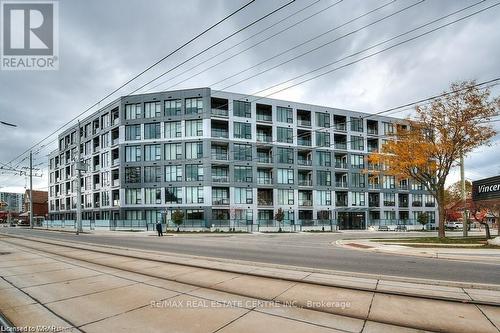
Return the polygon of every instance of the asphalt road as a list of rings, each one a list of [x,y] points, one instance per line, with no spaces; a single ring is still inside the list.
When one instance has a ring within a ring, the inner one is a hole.
[[[65,233],[17,228],[0,228],[0,232],[5,233],[48,238],[71,242],[75,240],[104,245],[112,245],[139,249],[171,252],[184,254],[270,263],[364,273],[465,282],[500,284],[500,265],[476,262],[469,262],[404,256],[389,254],[373,253],[336,247],[331,243],[341,238],[365,238],[374,237],[373,233],[364,233],[280,234],[184,235],[159,238],[155,236],[148,236],[144,234],[107,233],[75,235],[71,233]],[[394,233],[377,233],[376,237],[395,237]]]

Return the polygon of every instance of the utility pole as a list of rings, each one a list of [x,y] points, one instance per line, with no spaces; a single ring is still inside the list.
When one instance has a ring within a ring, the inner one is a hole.
[[[81,173],[83,165],[81,162],[81,153],[80,149],[81,145],[81,140],[80,123],[78,120],[78,126],[76,134],[77,138],[77,154],[75,163],[77,174],[76,191],[77,195],[76,202],[77,207],[76,210],[76,221],[77,225],[76,234],[79,235],[79,233],[83,231],[82,229],[81,212]]]
[[[468,224],[467,217],[466,196],[465,180],[464,169],[464,158],[462,153],[460,160],[460,164],[461,184],[461,195],[463,203],[463,237],[467,237],[468,235]]]
[[[32,152],[30,149],[30,182],[29,207],[29,211],[30,227],[32,230],[34,226],[33,219],[33,174],[33,163]]]

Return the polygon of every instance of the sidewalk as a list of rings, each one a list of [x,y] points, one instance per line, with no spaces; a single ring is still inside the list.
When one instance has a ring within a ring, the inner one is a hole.
[[[417,256],[422,257],[443,259],[472,261],[476,262],[479,261],[494,264],[500,264],[500,249],[486,249],[479,248],[477,249],[461,248],[460,245],[454,248],[442,247],[438,244],[434,247],[424,248],[413,247],[396,244],[378,242],[381,239],[377,239],[376,243],[368,239],[358,239],[356,240],[338,240],[332,244],[334,245],[362,251],[388,253],[400,255]],[[415,245],[420,243],[411,243]],[[404,243],[403,239],[400,243]]]
[[[1,274],[0,287],[7,296],[0,299],[0,310],[16,325],[27,322],[25,311],[40,313],[39,320],[45,318],[40,314],[47,311],[53,313],[50,317],[63,326],[80,328],[88,332],[104,332],[120,330],[170,331],[195,332],[260,332],[265,331],[318,332],[412,332],[416,329],[431,331],[464,332],[498,332],[500,313],[500,285],[446,284],[432,285],[422,280],[395,281],[390,278],[366,278],[331,271],[313,272],[291,267],[272,267],[254,263],[243,263],[169,254],[162,252],[129,250],[125,248],[92,246],[81,243],[66,244],[58,241],[40,241],[33,238],[7,237],[0,235],[0,259]]]

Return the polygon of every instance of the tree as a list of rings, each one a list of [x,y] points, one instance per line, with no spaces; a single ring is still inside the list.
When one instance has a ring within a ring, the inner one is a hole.
[[[184,218],[184,213],[182,210],[178,209],[173,212],[171,218],[172,218],[172,222],[177,226],[177,232],[179,232],[179,226],[182,225]]]
[[[444,224],[445,218],[445,182],[452,167],[456,166],[461,156],[465,156],[479,146],[490,143],[490,139],[496,134],[491,125],[485,122],[495,115],[500,106],[500,98],[490,99],[489,89],[480,89],[475,85],[475,81],[466,81],[461,83],[453,83],[449,91],[436,98],[429,104],[421,106],[416,106],[416,118],[397,126],[397,130],[391,135],[382,147],[381,151],[372,153],[369,157],[369,163],[382,165],[382,172],[389,175],[393,175],[401,179],[408,178],[422,184],[429,193],[433,195],[438,205],[439,237],[445,238]]]
[[[422,225],[422,229],[424,229],[425,226],[428,222],[429,221],[428,214],[423,212],[418,214],[417,219],[418,223]]]
[[[282,232],[281,224],[284,219],[284,212],[282,208],[279,208],[276,213],[274,217],[277,222],[278,222],[279,226],[279,232]]]
[[[449,186],[449,187],[445,189],[445,205],[453,204],[463,200],[462,198],[461,181],[457,181]],[[465,187],[466,197],[471,197],[472,191],[472,182],[468,180],[465,180]]]

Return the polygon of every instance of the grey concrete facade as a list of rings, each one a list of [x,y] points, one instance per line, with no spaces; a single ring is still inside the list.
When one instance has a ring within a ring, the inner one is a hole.
[[[183,209],[187,220],[202,221],[207,226],[228,220],[247,225],[272,226],[275,212],[280,208],[284,209],[286,225],[317,226],[335,223],[341,229],[365,229],[371,225],[413,223],[421,212],[426,212],[432,222],[436,216],[434,200],[418,184],[381,175],[366,162],[366,155],[379,148],[386,136],[404,120],[326,107],[212,90],[208,88],[201,88],[121,97],[80,122],[82,156],[88,167],[82,178],[84,220],[121,220],[154,222],[161,218],[169,219],[172,210]],[[74,159],[76,155],[76,124],[59,135],[59,148],[49,156],[49,211],[51,219],[73,219],[76,208]]]

